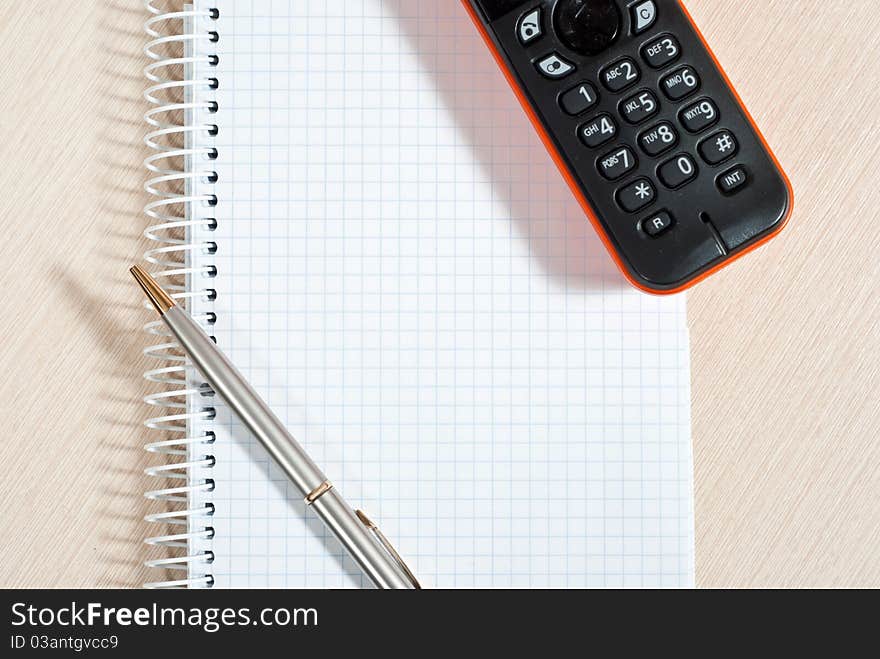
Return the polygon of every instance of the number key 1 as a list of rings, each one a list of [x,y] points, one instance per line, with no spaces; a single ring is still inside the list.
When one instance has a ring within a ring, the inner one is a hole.
[[[598,95],[594,87],[590,83],[584,82],[563,94],[560,99],[560,103],[565,111],[570,115],[575,116],[583,113],[598,103]]]

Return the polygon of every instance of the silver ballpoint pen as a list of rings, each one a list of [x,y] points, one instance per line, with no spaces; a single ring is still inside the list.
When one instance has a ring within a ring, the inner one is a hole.
[[[171,298],[150,275],[135,265],[130,271],[191,360],[217,394],[221,396],[242,422],[262,444],[288,477],[302,493],[308,506],[319,516],[363,571],[379,589],[420,589],[419,583],[387,539],[362,511],[352,509],[282,423],[196,321]]]

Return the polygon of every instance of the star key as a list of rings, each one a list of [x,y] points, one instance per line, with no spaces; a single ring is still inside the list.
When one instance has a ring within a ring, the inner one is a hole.
[[[656,190],[652,183],[647,179],[640,179],[620,189],[617,194],[618,203],[626,211],[631,213],[636,212],[650,205],[656,199]]]

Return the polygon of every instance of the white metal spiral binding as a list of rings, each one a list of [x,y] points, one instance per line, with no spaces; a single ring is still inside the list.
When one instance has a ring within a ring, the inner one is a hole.
[[[199,210],[216,204],[216,196],[189,194],[190,183],[199,180],[213,184],[217,173],[205,168],[218,155],[214,148],[188,148],[187,135],[202,131],[213,136],[217,127],[200,119],[217,111],[217,102],[187,99],[204,99],[218,86],[215,78],[195,79],[186,75],[196,65],[217,66],[217,56],[186,56],[187,45],[209,44],[218,40],[217,32],[191,30],[185,27],[220,17],[216,9],[203,11],[160,8],[161,0],[144,0],[150,16],[144,27],[150,39],[143,51],[150,60],[143,73],[151,84],[143,94],[150,107],[144,118],[150,129],[144,141],[155,153],[144,161],[150,176],[144,188],[154,198],[143,210],[152,223],[143,234],[156,245],[143,255],[157,269],[153,274],[175,298],[185,304],[194,296],[216,297],[212,289],[198,287],[203,275],[210,277],[217,273],[213,266],[193,267],[191,255],[197,251],[210,254],[217,248],[213,243],[192,240],[193,228],[216,229],[216,219],[195,216]],[[210,587],[214,581],[209,569],[214,554],[210,551],[191,552],[191,540],[208,540],[214,536],[210,521],[214,505],[189,506],[193,494],[213,491],[212,479],[191,479],[191,470],[213,468],[214,458],[210,454],[213,432],[191,437],[188,430],[191,421],[213,418],[214,410],[209,405],[195,411],[187,400],[213,394],[206,385],[193,386],[186,376],[191,372],[185,356],[161,321],[148,323],[144,329],[156,343],[143,351],[158,364],[143,376],[164,389],[147,396],[144,401],[158,411],[144,423],[163,437],[146,445],[146,451],[161,456],[164,463],[145,470],[148,475],[163,479],[162,486],[146,493],[146,498],[163,503],[166,509],[146,517],[147,521],[163,525],[162,533],[146,539],[145,543],[166,548],[167,556],[147,562],[147,566],[168,571],[168,577],[181,576],[145,584],[152,588]],[[208,328],[217,320],[213,313],[203,313],[196,319]]]

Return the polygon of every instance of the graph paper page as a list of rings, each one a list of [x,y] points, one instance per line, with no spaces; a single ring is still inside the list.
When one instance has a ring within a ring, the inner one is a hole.
[[[217,313],[212,334],[349,501],[377,521],[426,587],[583,587],[690,586],[693,582],[693,532],[688,341],[684,298],[658,299],[634,291],[617,272],[458,2],[256,0],[249,2],[210,0],[197,8],[219,7],[219,20],[202,19],[199,28],[218,32],[218,43],[199,42],[199,53],[219,55],[219,65],[198,70],[220,84],[204,98],[218,101],[216,137],[199,131],[195,145],[217,147],[217,183],[197,182],[198,191],[216,196],[216,230],[195,232],[218,246],[215,255],[195,254],[196,263],[216,265],[216,277],[201,283],[216,290],[216,300],[194,299],[193,310]],[[195,429],[216,432],[215,465],[196,476],[214,479],[214,538],[198,545],[215,553],[211,569],[217,587],[348,587],[368,584],[264,451],[217,400],[217,417]]]

